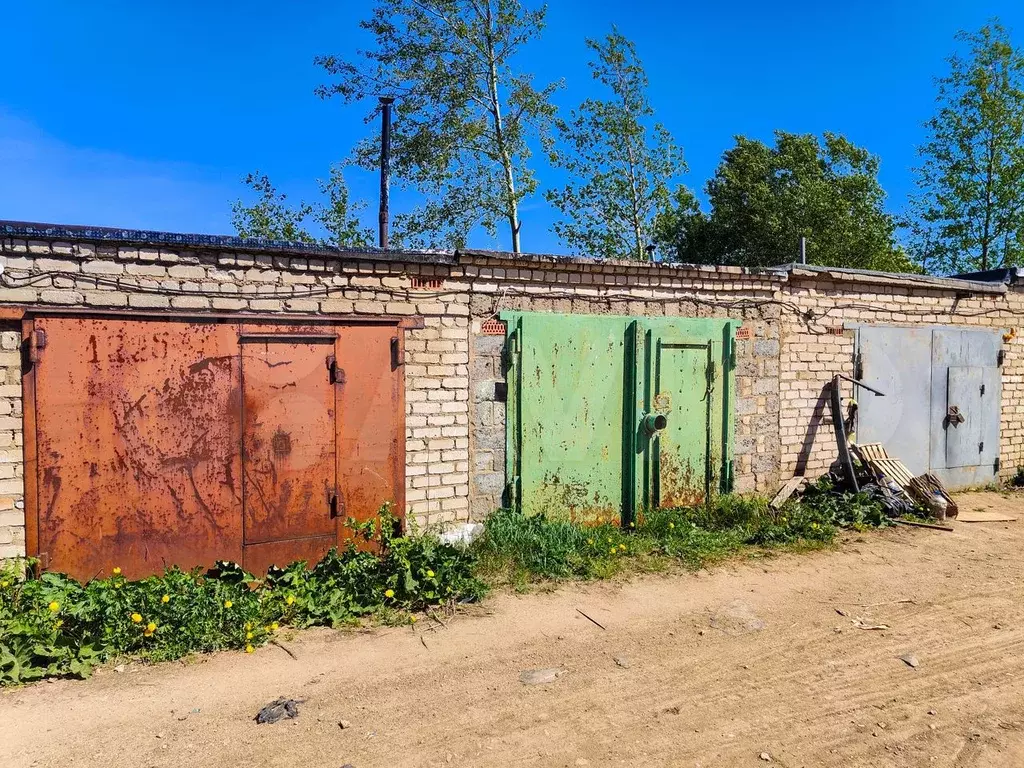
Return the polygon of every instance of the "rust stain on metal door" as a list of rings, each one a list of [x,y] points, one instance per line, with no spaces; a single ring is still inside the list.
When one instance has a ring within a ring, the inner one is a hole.
[[[400,328],[393,323],[347,325],[343,323],[212,320],[45,315],[26,321],[26,332],[43,331],[46,341],[25,375],[27,536],[31,555],[41,555],[44,567],[85,579],[106,575],[117,565],[132,579],[160,572],[167,566],[208,566],[221,559],[239,561],[253,573],[297,560],[314,561],[347,535],[344,518],[371,519],[385,501],[395,501],[397,515],[404,511],[404,403]]]
[[[238,411],[237,339],[234,327],[227,325],[77,317],[42,317],[35,320],[35,329],[45,331],[47,344],[34,367],[37,481],[38,553],[45,555],[45,567],[85,579],[106,574],[116,565],[131,577],[146,576],[174,563],[188,569],[221,558],[238,559],[241,553],[241,523],[239,515],[239,422],[224,416]]]
[[[242,339],[243,416],[243,466],[244,566],[256,573],[273,564],[283,566],[297,559],[316,559],[337,543],[336,468],[336,404],[329,364],[335,355],[334,336],[324,334],[299,340],[284,336],[262,340]]]

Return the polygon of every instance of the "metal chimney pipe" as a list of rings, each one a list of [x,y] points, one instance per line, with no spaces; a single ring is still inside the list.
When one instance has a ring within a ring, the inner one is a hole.
[[[391,112],[394,98],[390,97],[378,97],[381,105],[381,144],[380,167],[380,195],[379,218],[379,247],[386,250],[389,246],[389,202],[390,180],[391,142]]]
[[[801,236],[799,242],[799,255],[801,264],[807,264],[806,246],[807,240],[805,236]]]

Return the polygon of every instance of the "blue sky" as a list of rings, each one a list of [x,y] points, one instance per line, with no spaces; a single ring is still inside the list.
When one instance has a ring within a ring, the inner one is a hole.
[[[316,53],[349,54],[368,42],[356,24],[370,12],[371,0],[273,2],[269,0],[83,1],[9,1],[4,9],[4,42],[0,49],[0,218],[208,233],[230,233],[230,202],[243,193],[240,178],[259,168],[294,200],[315,197],[315,182],[367,132],[363,109],[317,99],[312,90],[322,79],[311,60]],[[531,47],[522,67],[543,82],[563,78],[567,84],[556,100],[565,110],[592,94],[584,38],[604,35],[613,23],[636,43],[651,80],[651,99],[659,116],[684,149],[691,170],[685,183],[699,191],[737,134],[769,140],[773,130],[842,133],[881,157],[881,179],[893,211],[901,210],[912,187],[911,167],[934,103],[933,78],[944,73],[957,29],[975,29],[997,15],[1024,46],[1024,4],[1018,0],[906,2],[787,3],[551,0],[545,36]],[[540,196],[523,204],[523,248],[535,252],[565,251],[549,229],[554,215]],[[367,199],[366,224],[375,222],[376,180],[371,173],[351,173],[348,178],[355,196]],[[538,156],[534,162],[541,185],[556,185],[560,178]],[[481,231],[470,239],[476,247],[508,247],[507,235],[493,240]],[[392,206],[400,211],[416,203],[413,193],[397,193]]]

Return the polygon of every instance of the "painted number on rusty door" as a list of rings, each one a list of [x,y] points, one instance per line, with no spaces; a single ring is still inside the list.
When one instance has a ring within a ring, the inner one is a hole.
[[[243,484],[245,567],[255,572],[271,564],[284,565],[296,559],[315,560],[335,544],[337,535],[336,388],[329,373],[334,351],[334,337],[298,341],[242,341],[243,417]]]

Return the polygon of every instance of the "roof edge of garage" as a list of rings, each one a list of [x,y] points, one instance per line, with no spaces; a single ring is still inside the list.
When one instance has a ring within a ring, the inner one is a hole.
[[[0,237],[53,240],[62,239],[73,241],[125,245],[167,247],[271,253],[354,260],[403,261],[437,264],[455,264],[455,251],[423,249],[382,249],[374,247],[346,248],[304,242],[245,238],[227,235],[191,234],[124,228],[40,223],[0,220]]]
[[[710,274],[763,277],[784,283],[789,277],[785,271],[775,267],[753,268],[728,265],[697,264],[684,262],[646,261],[627,259],[608,259],[582,256],[534,253],[517,253],[506,251],[462,248],[455,251],[457,257],[478,258],[486,258],[510,262],[520,262],[561,265],[600,266],[638,270],[649,270],[653,269],[695,272],[702,272]]]
[[[905,273],[891,273],[878,271],[795,263],[789,263],[773,268],[794,277],[827,278],[839,281],[881,284],[955,292],[1003,294],[1007,291],[1005,284],[988,281],[963,279],[958,277],[942,277]]]

